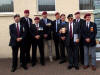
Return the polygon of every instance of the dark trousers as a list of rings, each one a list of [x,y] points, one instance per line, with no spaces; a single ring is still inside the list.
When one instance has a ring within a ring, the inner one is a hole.
[[[60,45],[59,37],[58,36],[54,36],[54,42],[55,46],[56,58],[60,58],[60,52],[59,49],[60,51],[59,43]]]
[[[65,43],[65,41],[64,41],[60,39],[60,50],[61,56],[61,60],[66,60],[65,51],[65,46],[66,48]]]
[[[31,60],[30,55],[30,51],[32,43],[31,38],[28,37],[26,40],[25,45],[26,43],[25,54],[26,61],[28,64]]]
[[[70,45],[68,47],[68,55],[69,65],[72,66],[78,66],[78,45],[74,44],[73,40],[70,40]]]
[[[25,66],[26,65],[25,58],[25,50],[23,45],[21,44],[23,43],[17,43],[17,45],[16,46],[12,46],[12,67],[15,68],[16,68],[18,64],[17,65],[18,61],[18,51],[20,48],[20,59],[22,66]]]
[[[39,40],[34,39],[32,43],[32,63],[36,63],[37,59],[36,60],[37,47],[38,46],[39,47],[40,57],[40,62],[43,63],[44,63],[44,46],[43,39],[39,39]]]
[[[82,40],[83,42],[82,38],[80,41],[79,48],[79,60],[81,64],[84,64],[84,49],[83,44]]]

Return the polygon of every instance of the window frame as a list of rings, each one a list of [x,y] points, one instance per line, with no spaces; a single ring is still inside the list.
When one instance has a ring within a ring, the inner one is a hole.
[[[13,11],[11,12],[0,12],[0,16],[7,15],[8,16],[9,15],[13,15],[14,13],[14,0],[12,0],[13,2]]]
[[[39,11],[38,2],[38,0],[36,2],[37,6],[36,10],[37,8],[37,13],[40,14],[42,14],[43,11]],[[49,15],[50,14],[54,14],[56,11],[56,0],[55,1],[55,11],[47,11]]]
[[[79,11],[82,12],[88,12],[86,11],[91,12],[95,11],[93,10],[95,9],[90,9],[86,10],[88,9],[81,10],[80,7],[80,0],[79,1]],[[94,2],[93,1],[93,3],[94,3]]]

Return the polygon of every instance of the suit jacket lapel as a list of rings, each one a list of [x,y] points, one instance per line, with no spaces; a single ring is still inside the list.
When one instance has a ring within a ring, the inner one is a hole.
[[[44,19],[42,19],[42,21],[46,26]]]
[[[20,22],[20,34],[23,29],[22,25],[21,24]]]
[[[17,28],[15,22],[14,24],[14,29],[17,36]]]
[[[14,24],[14,28],[17,33],[17,28],[15,22]]]
[[[68,32],[70,32],[69,29],[70,31],[69,26],[69,21],[68,24]]]
[[[92,24],[91,23],[90,21],[89,28],[90,29]]]
[[[75,27],[77,27],[75,24],[75,22],[73,22],[73,34],[75,30]]]

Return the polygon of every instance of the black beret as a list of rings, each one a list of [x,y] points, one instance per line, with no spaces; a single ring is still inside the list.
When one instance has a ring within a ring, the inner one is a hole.
[[[70,14],[66,17],[68,18],[72,18],[73,16],[73,14]]]

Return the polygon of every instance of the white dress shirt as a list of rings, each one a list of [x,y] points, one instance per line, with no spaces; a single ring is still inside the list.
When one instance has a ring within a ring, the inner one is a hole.
[[[19,30],[20,32],[20,22],[16,23],[14,24],[16,24],[16,28],[17,28],[17,24],[18,24]]]
[[[86,25],[89,29],[90,23],[90,22],[86,22]]]

